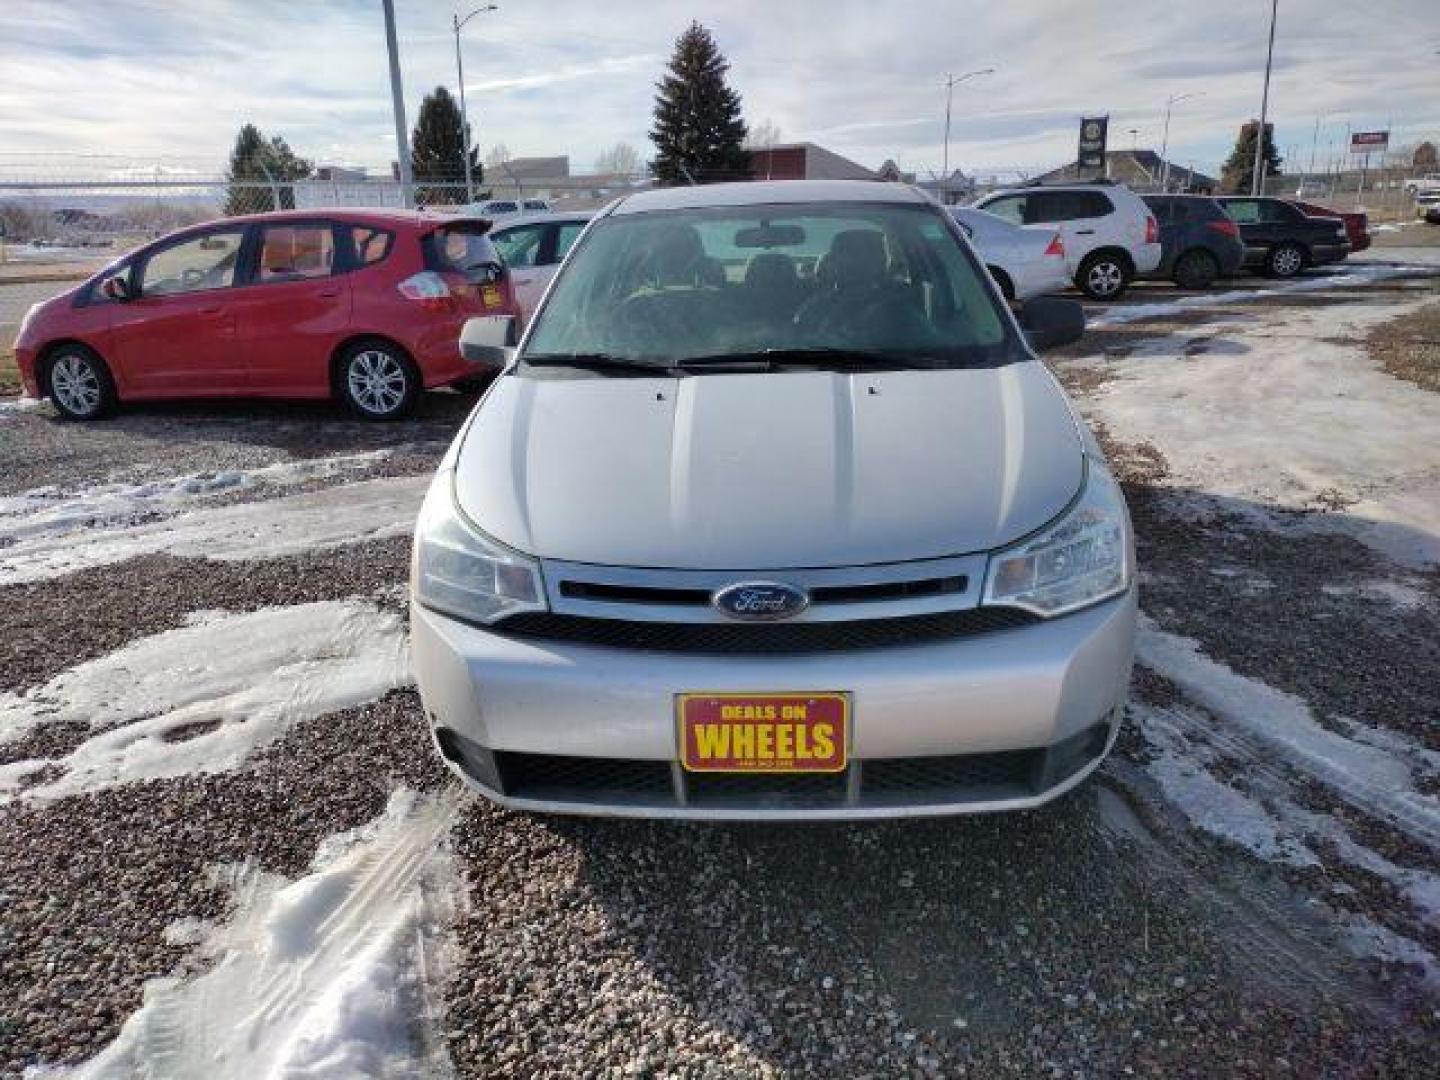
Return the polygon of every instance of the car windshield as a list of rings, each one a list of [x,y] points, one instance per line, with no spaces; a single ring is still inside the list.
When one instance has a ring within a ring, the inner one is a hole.
[[[981,272],[936,209],[921,204],[833,204],[754,205],[610,216],[596,223],[572,254],[534,326],[525,347],[524,361],[537,365],[582,358],[594,369],[598,358],[611,370],[624,363],[649,367],[745,359],[773,362],[825,362],[828,353],[859,364],[867,356],[891,366],[952,367],[1002,363],[1020,357],[1008,321]]]

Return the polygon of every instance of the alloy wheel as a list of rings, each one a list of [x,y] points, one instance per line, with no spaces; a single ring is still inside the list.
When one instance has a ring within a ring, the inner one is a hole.
[[[1285,247],[1275,253],[1273,261],[1275,272],[1282,276],[1291,276],[1298,272],[1301,267],[1302,259],[1300,252],[1292,247]]]
[[[1120,267],[1115,262],[1101,261],[1092,266],[1087,277],[1087,281],[1090,288],[1096,295],[1109,296],[1120,290],[1124,283],[1124,276]]]
[[[388,352],[376,349],[368,349],[356,354],[348,365],[347,381],[351,397],[366,411],[376,415],[386,415],[395,411],[404,402],[408,388],[408,376],[400,361]]]
[[[73,353],[63,354],[55,363],[50,374],[51,389],[57,401],[68,411],[78,416],[89,416],[98,410],[102,399],[102,389],[100,379],[91,362],[84,357]]]

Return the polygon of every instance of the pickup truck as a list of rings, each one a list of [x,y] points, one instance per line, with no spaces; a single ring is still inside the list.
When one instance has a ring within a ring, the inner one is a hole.
[[[1341,261],[1350,253],[1351,248],[1342,219],[1310,216],[1292,203],[1277,198],[1241,196],[1220,196],[1218,200],[1229,216],[1238,224],[1245,247],[1244,266],[1262,270],[1271,276],[1283,278],[1293,277],[1306,268]]]

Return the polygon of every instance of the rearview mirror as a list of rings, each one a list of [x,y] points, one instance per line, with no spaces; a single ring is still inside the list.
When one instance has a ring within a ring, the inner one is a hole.
[[[516,321],[514,315],[477,316],[468,320],[463,327],[459,342],[461,355],[469,362],[494,367],[506,367],[513,358],[516,332]]]
[[[1039,297],[1024,303],[1019,318],[1020,325],[1031,348],[1039,352],[1081,340],[1085,327],[1083,307],[1077,301],[1055,297]]]
[[[802,226],[790,225],[771,225],[767,223],[759,227],[742,228],[736,232],[733,242],[736,247],[744,249],[798,246],[806,240],[806,233]]]
[[[127,280],[123,275],[106,278],[101,285],[101,294],[112,301],[123,302],[130,298],[130,292]]]

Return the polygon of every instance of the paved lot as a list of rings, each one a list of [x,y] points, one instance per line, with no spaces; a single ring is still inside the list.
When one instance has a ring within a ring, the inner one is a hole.
[[[328,407],[237,404],[134,409],[98,426],[61,425],[44,406],[0,402],[0,874],[0,1073],[83,1062],[95,1076],[442,1075],[1430,1076],[1440,1048],[1440,650],[1440,394],[1378,371],[1371,338],[1440,307],[1440,279],[1420,270],[1349,268],[1293,287],[1247,281],[1194,298],[1157,285],[1091,315],[1095,329],[1051,364],[1100,432],[1125,483],[1139,537],[1144,624],[1128,722],[1117,752],[1094,782],[1036,813],[949,821],[776,829],[532,819],[498,811],[457,791],[433,761],[404,659],[406,533],[424,481],[473,399],[431,393],[413,424],[367,427]],[[1435,361],[1417,338],[1404,370]]]

